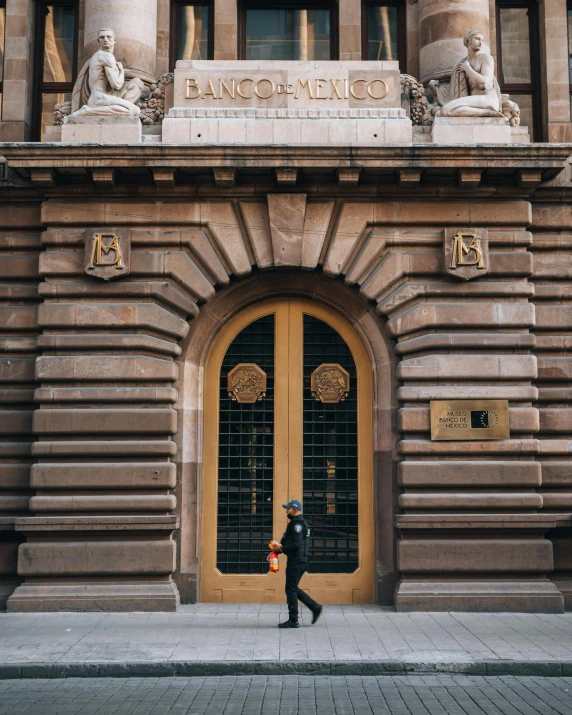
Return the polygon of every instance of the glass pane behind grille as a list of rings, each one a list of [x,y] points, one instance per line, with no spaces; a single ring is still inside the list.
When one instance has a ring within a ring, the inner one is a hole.
[[[73,78],[74,42],[76,10],[74,6],[56,5],[47,5],[45,11],[44,64],[43,69],[43,82],[72,82]]]
[[[358,476],[357,437],[357,377],[355,364],[349,348],[336,331],[320,320],[304,314],[303,463],[303,499],[304,513],[312,530],[311,553],[309,572],[314,573],[351,573],[358,568]],[[346,400],[335,404],[322,403],[312,398],[310,386],[311,373],[322,363],[338,363],[350,373],[350,393]]]
[[[502,82],[508,84],[529,84],[531,80],[529,21],[527,8],[501,8],[500,13],[502,61]]]
[[[276,60],[331,60],[330,31],[330,11],[317,9],[265,9],[246,9],[246,59],[251,60],[261,59]]]
[[[375,6],[367,8],[367,47],[368,59],[376,61],[393,60],[397,60],[398,43],[397,36],[397,6]]]
[[[222,363],[220,382],[220,416],[219,437],[217,567],[224,574],[261,574],[267,572],[267,544],[273,535],[273,463],[274,441],[274,314],[257,320],[245,328],[232,342]],[[267,375],[266,397],[253,404],[242,404],[230,399],[227,392],[227,375],[238,363],[256,363]]]
[[[208,59],[208,24],[209,10],[208,6],[179,5],[177,11],[177,60],[189,60]]]

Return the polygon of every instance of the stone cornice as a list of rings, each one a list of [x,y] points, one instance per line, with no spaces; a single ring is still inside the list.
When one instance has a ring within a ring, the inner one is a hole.
[[[481,168],[489,173],[513,168],[539,171],[544,182],[561,172],[572,151],[572,144],[455,145],[387,145],[379,147],[291,146],[278,145],[266,146],[231,146],[176,144],[130,144],[126,145],[22,143],[0,143],[0,155],[5,157],[12,169],[53,169],[105,167],[131,167],[196,169],[210,167],[259,168],[384,168],[388,169],[419,168]]]

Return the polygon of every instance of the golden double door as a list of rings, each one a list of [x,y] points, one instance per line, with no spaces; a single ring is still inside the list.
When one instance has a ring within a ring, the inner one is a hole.
[[[248,307],[225,325],[212,345],[205,370],[201,595],[204,602],[283,603],[286,556],[280,556],[280,573],[270,573],[266,560],[269,538],[280,539],[288,522],[282,505],[293,498],[301,500],[311,529],[310,566],[300,585],[321,603],[369,603],[374,601],[374,560],[372,454],[372,375],[367,353],[356,331],[339,315],[316,303],[299,299],[280,299]]]

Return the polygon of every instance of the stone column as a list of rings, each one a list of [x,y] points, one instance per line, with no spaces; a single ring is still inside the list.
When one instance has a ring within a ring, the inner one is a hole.
[[[157,52],[157,0],[131,0],[127,3],[123,0],[85,0],[84,58],[88,59],[98,48],[97,36],[100,29],[109,28],[114,30],[117,42],[115,55],[118,61],[122,62],[125,67],[136,70],[141,78],[150,80],[155,77]]]
[[[429,80],[442,78],[466,54],[462,39],[467,31],[474,28],[482,31],[486,42],[489,43],[489,0],[470,0],[466,3],[455,0],[419,0],[419,47],[420,79],[426,84]]]
[[[0,118],[0,142],[24,141],[28,140],[31,126],[31,104],[34,10],[34,3],[30,0],[6,0],[5,49],[3,83],[3,95]]]
[[[15,519],[29,515],[31,450],[33,441],[32,422],[34,403],[34,389],[37,385],[34,372],[36,355],[38,286],[40,279],[38,272],[38,255],[41,251],[40,234],[40,202],[26,203],[15,201],[0,203],[0,325],[2,333],[0,340],[0,609],[4,608],[7,600],[21,580],[17,575],[17,557],[19,544],[25,539],[15,529]]]
[[[361,16],[361,4],[360,0],[340,0],[338,7],[339,17],[339,59],[342,61],[358,61],[362,59]]]
[[[540,18],[541,50],[544,55],[545,62],[541,62],[545,75],[541,84],[547,95],[541,100],[545,112],[546,140],[550,142],[572,142],[572,128],[570,104],[570,90],[568,66],[569,60],[567,16],[567,5],[566,0],[550,0],[539,5]]]
[[[214,9],[215,20],[214,55],[215,60],[237,60],[237,0],[215,0]]]
[[[296,10],[297,18],[296,38],[299,42],[298,51],[298,59],[302,61],[308,60],[308,24],[307,9],[302,9],[297,11]]]

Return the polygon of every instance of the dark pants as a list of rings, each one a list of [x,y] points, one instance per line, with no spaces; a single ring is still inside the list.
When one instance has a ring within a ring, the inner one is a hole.
[[[298,587],[300,581],[307,569],[307,565],[298,565],[292,566],[288,565],[286,569],[286,578],[285,591],[288,605],[289,621],[298,621],[298,601],[300,601],[313,612],[318,605],[311,597]]]

